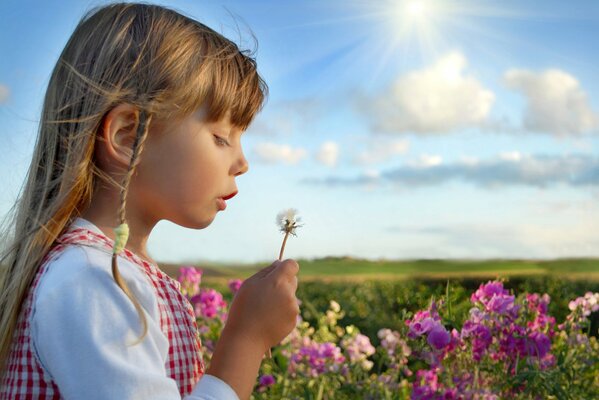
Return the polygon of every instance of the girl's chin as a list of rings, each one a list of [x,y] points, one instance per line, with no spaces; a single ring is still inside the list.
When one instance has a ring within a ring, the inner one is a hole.
[[[208,216],[197,217],[189,216],[181,218],[174,219],[170,221],[178,225],[186,228],[200,230],[198,229],[203,229],[209,226],[214,220],[216,216],[216,212],[212,216]]]

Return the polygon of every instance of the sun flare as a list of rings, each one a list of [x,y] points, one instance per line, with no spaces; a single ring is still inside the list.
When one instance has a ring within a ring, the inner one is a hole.
[[[407,4],[407,12],[411,17],[418,18],[423,17],[427,11],[426,6],[424,2],[420,0],[413,0]]]

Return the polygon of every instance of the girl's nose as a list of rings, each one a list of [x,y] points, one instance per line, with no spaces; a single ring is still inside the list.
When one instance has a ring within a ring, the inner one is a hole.
[[[249,165],[243,153],[244,152],[240,152],[240,157],[237,164],[237,170],[234,176],[238,176],[243,174],[247,172],[249,168]]]

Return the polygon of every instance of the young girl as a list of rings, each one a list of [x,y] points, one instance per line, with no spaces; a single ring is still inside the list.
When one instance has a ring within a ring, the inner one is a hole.
[[[164,219],[189,228],[205,229],[237,192],[235,178],[249,170],[239,138],[262,106],[267,88],[257,72],[255,61],[230,41],[201,23],[166,8],[148,4],[118,3],[94,9],[82,18],[59,58],[50,79],[32,163],[10,229],[11,240],[0,260],[3,269],[0,302],[0,399],[249,399],[264,354],[293,330],[299,310],[296,298],[298,264],[294,260],[276,261],[245,281],[230,306],[228,319],[207,370],[202,361],[202,350],[192,306],[181,293],[179,283],[162,272],[146,251],[147,238],[157,222]]]

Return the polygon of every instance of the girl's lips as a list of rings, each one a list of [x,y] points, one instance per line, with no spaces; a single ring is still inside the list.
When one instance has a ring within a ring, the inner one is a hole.
[[[235,196],[238,192],[236,191],[226,196],[222,197],[223,200],[227,200]]]
[[[222,198],[218,198],[217,200],[218,206],[221,211],[226,209],[226,203],[224,199]]]

